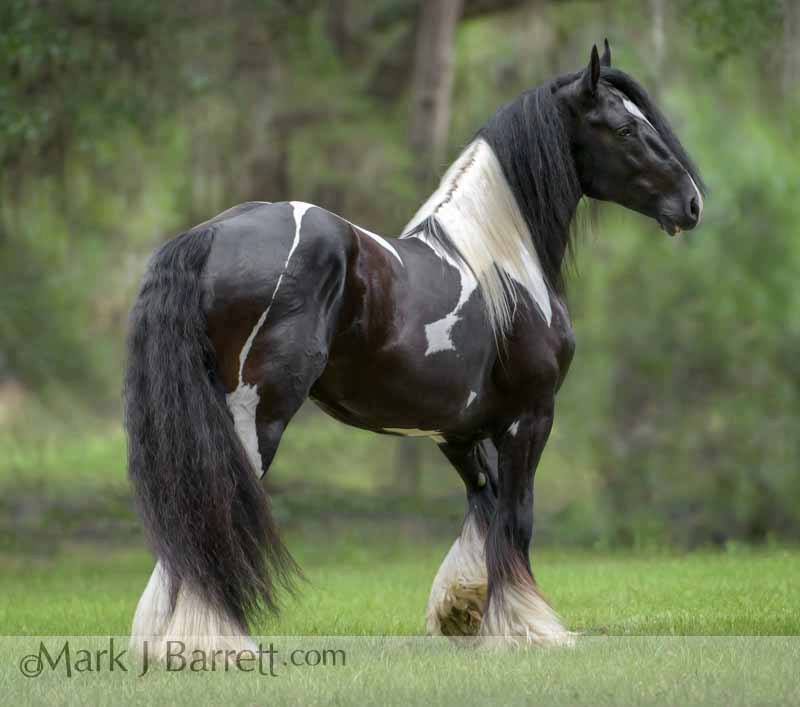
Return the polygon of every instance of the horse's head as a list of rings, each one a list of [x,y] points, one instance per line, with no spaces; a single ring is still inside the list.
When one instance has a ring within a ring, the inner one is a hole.
[[[552,88],[568,116],[575,163],[583,192],[590,197],[614,202],[653,218],[670,235],[694,228],[699,222],[703,208],[703,184],[698,171],[665,119],[641,87],[627,75],[610,67],[610,50],[606,41],[603,57],[599,57],[596,46],[592,48],[590,63],[585,70],[556,82]]]

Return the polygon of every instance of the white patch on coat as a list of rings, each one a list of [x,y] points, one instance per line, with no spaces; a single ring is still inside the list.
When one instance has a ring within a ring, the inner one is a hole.
[[[480,627],[484,605],[486,600],[488,583],[484,549],[485,539],[478,529],[474,520],[470,514],[466,519],[460,535],[455,541],[444,559],[434,579],[429,598],[426,614],[426,627],[429,635],[475,635]]]
[[[169,588],[166,572],[158,562],[137,607],[131,632],[130,647],[133,654],[141,658],[146,641],[148,660],[164,661],[167,655],[167,642],[180,641],[185,644],[185,654],[189,656],[194,649],[206,652],[221,650],[255,650],[254,642],[244,633],[244,628],[220,613],[198,595],[182,586],[179,590],[174,611],[170,611]]]
[[[478,287],[478,283],[470,270],[461,262],[457,261],[426,234],[415,234],[415,237],[424,243],[440,258],[456,269],[459,274],[459,298],[454,308],[442,318],[424,326],[427,345],[425,355],[427,356],[441,351],[455,350],[455,346],[451,335],[453,327],[461,318],[460,312]]]
[[[256,425],[256,410],[260,399],[255,385],[249,385],[241,382],[233,393],[226,396],[226,401],[234,420],[235,428],[251,464],[260,479],[264,475],[263,463],[259,448]]]
[[[460,318],[455,314],[451,313],[444,318],[436,321],[430,324],[425,325],[425,334],[427,343],[425,355],[428,356],[438,352],[449,350],[455,350],[455,346],[450,335],[453,327]]]
[[[549,290],[526,223],[503,173],[502,168],[493,150],[485,140],[479,138],[471,143],[445,173],[437,189],[422,206],[404,229],[405,234],[430,216],[435,216],[443,226],[468,267],[459,267],[462,277],[462,294],[459,301],[464,298],[464,272],[474,273],[483,296],[490,324],[498,336],[508,330],[516,303],[514,288],[508,287],[510,279],[517,282],[529,292],[548,326],[552,318]],[[444,334],[451,322],[447,317],[455,314],[456,309],[443,319],[437,334]]]
[[[517,420],[511,424],[508,429],[508,431],[512,436],[516,436],[518,431],[519,425],[519,420]]]
[[[657,129],[653,126],[637,105],[627,98],[622,96],[622,102],[625,109],[630,113],[636,117],[644,121],[648,125],[655,130]]]
[[[444,443],[445,441],[440,431],[423,430],[414,428],[384,428],[383,432],[391,433],[407,437],[428,437],[438,444]]]
[[[347,221],[352,226],[359,232],[366,235],[394,256],[402,266],[404,264],[397,250],[384,238],[360,226]]]
[[[477,397],[477,393],[474,391],[470,390],[470,392],[464,409],[468,408]]]
[[[256,386],[244,382],[244,369],[254,341],[266,321],[290,262],[292,256],[299,244],[302,220],[305,214],[313,205],[302,202],[293,202],[291,202],[295,224],[295,234],[282,270],[279,276],[267,307],[257,321],[240,352],[237,389],[226,396],[226,401],[234,419],[235,428],[250,461],[258,477],[261,478],[265,472],[258,444],[256,421],[256,410],[260,400]]]
[[[245,364],[255,338],[259,332],[267,318],[276,297],[285,273],[288,268],[289,262],[293,254],[299,243],[300,237],[300,230],[303,216],[313,205],[301,202],[290,202],[293,208],[293,212],[295,223],[295,232],[292,244],[280,275],[278,279],[270,301],[248,337],[240,353],[239,380],[241,384]]]

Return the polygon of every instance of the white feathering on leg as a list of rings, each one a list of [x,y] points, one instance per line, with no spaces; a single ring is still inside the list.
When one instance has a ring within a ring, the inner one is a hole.
[[[426,625],[428,633],[432,635],[475,635],[480,624],[487,593],[487,574],[484,547],[485,539],[479,531],[473,518],[468,515],[459,537],[455,540],[438,571],[433,583],[427,608]]]
[[[484,616],[479,633],[486,645],[512,645],[561,646],[572,647],[575,642],[575,634],[565,628],[557,614],[540,594],[532,580],[511,582],[502,587],[502,592],[494,593]]]
[[[243,650],[255,650],[255,644],[238,623],[224,616],[197,594],[182,587],[179,591],[174,611],[170,612],[169,587],[166,573],[159,561],[156,566],[137,607],[132,629],[130,647],[133,654],[142,657],[146,642],[148,660],[166,661],[169,642],[180,642],[183,655],[191,655],[192,651],[199,650],[210,656],[216,651],[232,651],[234,655]]]
[[[169,589],[167,577],[161,562],[157,562],[146,587],[138,603],[133,622],[131,633],[131,648],[134,653],[141,654],[141,640],[150,640],[154,637],[162,635],[170,619],[170,610]]]

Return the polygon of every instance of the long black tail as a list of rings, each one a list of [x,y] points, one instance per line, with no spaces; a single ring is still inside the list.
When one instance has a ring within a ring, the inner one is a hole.
[[[169,577],[173,609],[181,586],[187,588],[246,630],[247,618],[265,608],[276,610],[275,594],[276,582],[290,588],[294,563],[279,538],[265,491],[252,468],[236,432],[217,373],[216,361],[203,309],[201,276],[214,238],[213,228],[186,232],[163,246],[153,257],[130,317],[125,397],[129,471],[141,517],[153,549]]]

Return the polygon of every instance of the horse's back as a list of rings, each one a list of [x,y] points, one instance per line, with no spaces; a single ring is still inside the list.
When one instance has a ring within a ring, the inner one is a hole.
[[[328,261],[341,262],[346,255],[350,231],[347,223],[323,208],[301,202],[248,202],[227,210],[202,225],[215,228],[215,239],[206,268],[206,277],[217,284],[219,280],[235,279],[239,285],[244,276],[248,286],[267,284],[271,273],[284,271],[291,256],[292,270],[297,270],[298,264],[323,265]]]

